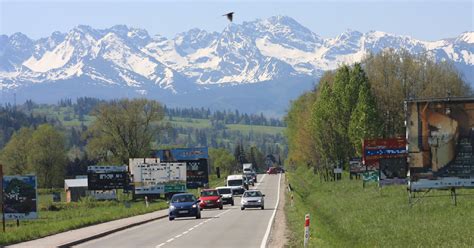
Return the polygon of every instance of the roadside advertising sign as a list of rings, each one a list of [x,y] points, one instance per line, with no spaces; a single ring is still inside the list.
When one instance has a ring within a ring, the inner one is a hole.
[[[474,188],[474,98],[458,98],[424,99],[405,101],[406,122],[406,132],[408,143],[408,164],[410,176],[409,181],[409,187],[410,191],[414,191],[430,189]]]
[[[200,148],[179,148],[160,150],[157,151],[156,156],[163,162],[182,162],[186,163],[187,167],[187,188],[195,188],[202,187],[209,183],[209,165],[208,161],[209,157],[207,147],[202,147]]]
[[[350,166],[350,173],[356,174],[358,173],[362,173],[362,172],[366,171],[366,169],[364,165],[363,167],[362,160],[360,157],[355,157],[357,158],[351,158],[349,162]]]
[[[154,158],[130,158],[129,163],[130,169],[135,187],[135,194],[159,194],[175,192],[186,192],[186,177],[187,173],[186,168],[186,163],[178,162],[160,162],[160,159]]]
[[[207,147],[203,147],[201,148],[176,148],[172,149],[158,150],[157,155],[157,157],[161,159],[160,160],[164,162],[183,161],[191,160],[208,159],[209,157],[208,153],[208,149]]]
[[[363,163],[367,168],[369,170],[379,170],[379,159],[396,158],[406,158],[407,154],[407,150],[406,147],[407,143],[405,138],[391,138],[389,139],[372,139],[364,140],[363,145]]]
[[[88,166],[88,173],[87,177],[88,181],[88,190],[101,190],[122,189],[126,188],[128,184],[128,175],[126,166]]]
[[[209,183],[208,166],[208,160],[206,159],[200,159],[198,160],[189,160],[184,162],[186,162],[187,170],[187,187],[190,188],[194,188],[203,187]]]
[[[4,209],[5,219],[35,219],[38,217],[37,212],[37,180],[36,176],[30,175],[25,176],[3,176],[4,202]]]

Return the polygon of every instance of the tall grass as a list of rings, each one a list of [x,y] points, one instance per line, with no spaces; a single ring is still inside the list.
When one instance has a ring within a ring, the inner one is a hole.
[[[117,201],[96,201],[89,198],[85,198],[79,202],[75,203],[51,203],[48,197],[40,195],[40,205],[39,218],[35,220],[21,220],[18,228],[15,221],[6,221],[6,233],[0,233],[0,245],[10,244],[39,238],[61,232],[117,219],[146,213],[166,208],[167,206],[166,202],[162,199],[151,203],[147,209],[144,202],[131,202],[129,209],[125,206],[125,202]]]
[[[311,214],[311,230],[310,247],[474,247],[474,194],[473,190],[459,190],[458,205],[454,206],[447,191],[435,191],[430,193],[427,198],[413,206],[408,205],[406,186],[388,186],[380,189],[374,184],[363,189],[361,180],[349,180],[347,176],[342,181],[334,182],[323,182],[309,170],[305,168],[300,168],[295,171],[287,173],[288,181],[293,187],[294,206],[290,205],[291,199],[288,193],[286,211],[290,233],[288,247],[302,247],[303,243],[304,217],[307,212]]]

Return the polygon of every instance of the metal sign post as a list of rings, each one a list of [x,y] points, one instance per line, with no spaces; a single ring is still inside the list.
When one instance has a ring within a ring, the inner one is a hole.
[[[310,227],[310,215],[308,214],[306,214],[305,217],[304,240],[304,247],[307,248],[308,246],[310,234],[309,225]]]

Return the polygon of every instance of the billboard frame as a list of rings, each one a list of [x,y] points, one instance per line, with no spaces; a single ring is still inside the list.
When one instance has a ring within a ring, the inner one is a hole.
[[[474,119],[474,97],[448,97],[446,98],[416,99],[405,100],[404,104],[405,108],[405,120],[407,144],[408,156],[408,166],[410,175],[408,179],[407,189],[409,200],[409,204],[413,205],[420,201],[432,190],[449,190],[454,205],[457,205],[457,194],[456,189],[474,189],[474,180],[473,165],[468,162],[470,170],[464,171],[463,173],[451,175],[443,171],[448,170],[455,171],[452,167],[458,164],[456,160],[458,155],[461,154],[460,145],[465,143],[469,136],[465,134],[474,131],[473,121]],[[439,147],[445,143],[439,144],[439,136],[432,137],[432,132],[429,128],[431,125],[439,123],[438,129],[442,131],[451,131],[443,135],[452,135],[449,148],[449,156],[440,162],[433,162],[433,157],[438,157],[438,154],[433,155],[433,148],[437,152]],[[442,126],[443,118],[456,124]],[[471,156],[467,155],[467,161],[474,159],[473,153],[464,151],[464,155],[471,153]],[[452,129],[442,130],[445,126]],[[462,112],[463,117],[459,118]],[[422,194],[417,196],[417,192]],[[472,133],[468,135],[472,137]],[[410,143],[415,145],[410,146]],[[472,146],[472,140],[470,146]]]
[[[38,204],[39,204],[38,200],[38,189],[37,191],[38,183],[38,179],[36,175],[13,175],[11,176],[3,176],[2,182],[3,186],[2,187],[3,209],[3,213],[6,220],[17,220],[17,224],[18,224],[18,220],[23,219],[37,219],[38,217],[38,209],[39,211]],[[34,187],[33,185],[29,185],[29,186],[33,186],[34,192],[35,190],[34,203],[35,204],[31,206],[34,206],[33,211],[26,213],[17,212],[17,213],[10,212],[6,212],[7,210],[8,205],[6,204],[7,200],[5,197],[5,188],[6,190],[5,184],[10,182],[15,179],[22,181],[24,181],[27,177],[30,182],[30,180],[34,182]]]

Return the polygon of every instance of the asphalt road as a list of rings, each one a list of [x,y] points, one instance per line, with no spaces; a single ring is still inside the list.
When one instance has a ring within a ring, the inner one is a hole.
[[[79,245],[78,247],[191,247],[244,247],[248,248],[253,247],[265,247],[266,242],[269,235],[271,224],[271,219],[273,218],[277,201],[279,184],[279,175],[259,175],[257,184],[252,188],[258,188],[265,196],[265,210],[257,209],[247,209],[243,211],[240,208],[240,197],[234,197],[235,206],[225,205],[223,210],[202,210],[202,219],[188,218],[180,218],[170,221],[166,218],[131,228]]]

